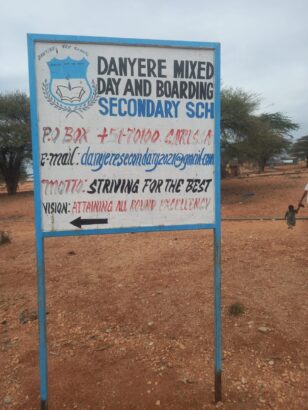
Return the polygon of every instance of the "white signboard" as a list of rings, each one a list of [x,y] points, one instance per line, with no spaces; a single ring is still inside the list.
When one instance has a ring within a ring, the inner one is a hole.
[[[215,133],[215,67],[214,50],[210,48],[176,47],[82,42],[38,41],[34,44],[34,61],[39,168],[39,187],[40,193],[42,232],[53,232],[92,229],[103,229],[170,226],[192,226],[215,224],[215,138],[220,138]]]

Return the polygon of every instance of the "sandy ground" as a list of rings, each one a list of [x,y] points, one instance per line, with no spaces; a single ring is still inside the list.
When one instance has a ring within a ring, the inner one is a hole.
[[[298,220],[296,229],[288,230],[285,221],[222,221],[222,238],[223,402],[214,405],[213,328],[213,251],[211,231],[197,231],[56,238],[45,240],[49,367],[49,405],[51,409],[215,409],[272,409],[295,410],[308,409],[307,384],[307,279],[308,269],[307,234],[308,220]],[[0,246],[0,409],[39,409],[38,335],[33,197],[29,183],[13,198],[0,193],[0,229],[10,232],[12,243]],[[289,203],[296,204],[308,179],[308,171],[295,174],[224,180],[222,184],[222,217],[283,217]],[[228,307],[235,302],[243,303],[246,313],[236,317],[229,314]],[[308,217],[307,205],[299,216]]]

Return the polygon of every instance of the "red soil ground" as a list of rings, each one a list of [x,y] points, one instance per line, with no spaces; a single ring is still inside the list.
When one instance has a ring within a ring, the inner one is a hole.
[[[45,241],[49,366],[49,405],[51,409],[211,409],[216,408],[240,410],[260,409],[307,410],[307,275],[308,271],[307,232],[308,220],[298,220],[296,229],[288,230],[285,221],[222,221],[222,238],[223,402],[214,405],[213,330],[213,248],[211,231],[196,231],[56,238]],[[33,195],[27,183],[16,196],[0,195],[0,229],[9,232],[13,242],[0,246],[0,409],[39,409],[38,335]],[[222,184],[222,217],[283,217],[289,203],[297,203],[308,180],[308,173],[304,170],[295,174],[224,180]],[[228,307],[235,302],[243,303],[246,313],[236,317],[229,314]],[[298,216],[308,217],[307,205]]]

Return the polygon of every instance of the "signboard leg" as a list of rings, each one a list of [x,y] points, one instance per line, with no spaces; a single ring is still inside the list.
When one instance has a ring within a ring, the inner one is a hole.
[[[222,358],[221,349],[222,351],[221,342],[221,277],[221,234],[220,223],[214,230],[214,322],[215,342],[214,340],[215,346],[215,402],[218,402],[222,400]]]
[[[40,235],[37,234],[36,242],[37,260],[37,277],[38,299],[38,309],[39,331],[39,355],[40,377],[40,390],[41,406],[41,410],[48,410],[48,381],[47,358],[46,315],[46,302],[45,279],[44,247],[44,238]]]

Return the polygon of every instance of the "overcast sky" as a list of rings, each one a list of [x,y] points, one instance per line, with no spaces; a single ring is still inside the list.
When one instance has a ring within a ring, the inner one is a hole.
[[[260,0],[256,1],[246,0],[125,0],[1,0],[0,17],[0,92],[12,91],[17,89],[28,92],[28,82],[26,33],[68,34],[79,35],[197,41],[220,42],[222,49],[222,80],[225,87],[236,87],[259,94],[262,98],[261,108],[269,112],[282,112],[300,125],[300,129],[293,135],[297,137],[308,134],[308,0]]]

